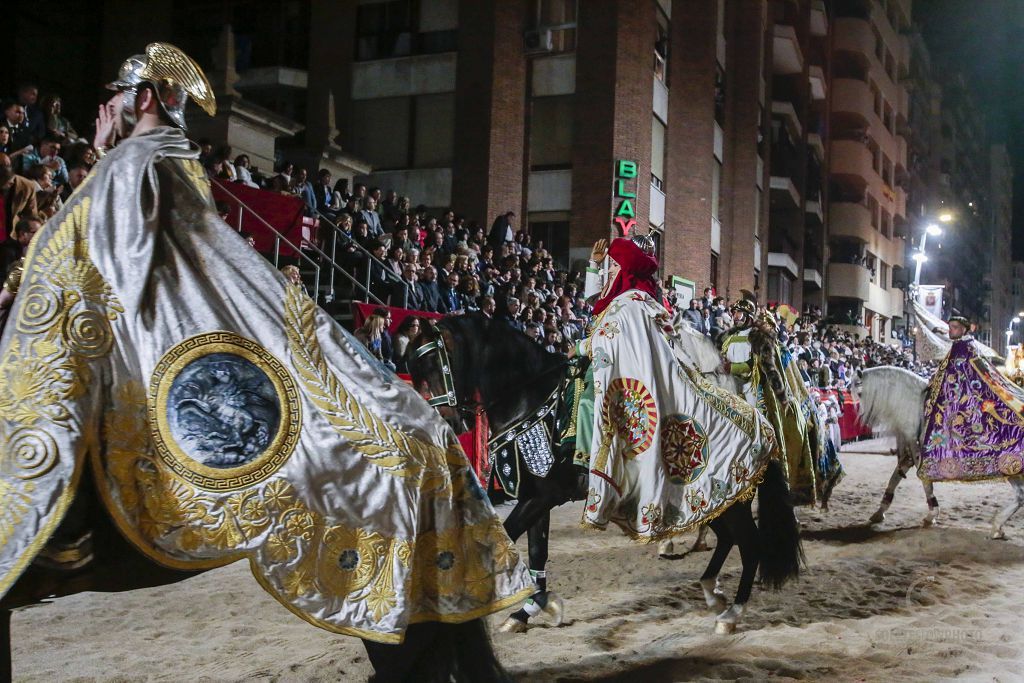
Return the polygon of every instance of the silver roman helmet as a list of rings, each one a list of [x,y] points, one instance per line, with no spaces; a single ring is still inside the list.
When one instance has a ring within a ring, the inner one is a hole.
[[[654,256],[656,249],[656,245],[653,237],[649,234],[641,234],[635,231],[629,239],[648,256]]]
[[[175,126],[185,131],[185,107],[190,96],[210,117],[216,114],[216,102],[211,85],[200,67],[180,49],[167,43],[157,42],[147,45],[145,53],[130,57],[122,63],[116,80],[108,84],[106,88],[124,93],[123,117],[129,126],[135,126],[135,99],[138,87],[145,82],[152,86],[164,111]]]

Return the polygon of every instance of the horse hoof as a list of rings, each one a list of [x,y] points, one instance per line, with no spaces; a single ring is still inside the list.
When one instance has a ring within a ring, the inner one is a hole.
[[[517,634],[526,633],[529,627],[527,623],[513,617],[508,617],[501,625],[498,630],[500,633],[515,633]]]
[[[933,515],[929,514],[922,521],[922,527],[928,528],[938,523],[937,515]]]
[[[698,541],[691,548],[690,552],[703,552],[708,551],[711,549],[706,542],[702,541]]]
[[[990,539],[995,540],[1006,540],[1006,536],[1005,532],[1001,529],[994,529],[990,535]]]
[[[658,554],[661,559],[671,559],[674,555],[674,542],[670,539],[662,541],[658,545]]]
[[[735,633],[736,629],[736,623],[732,622],[716,621],[715,630],[715,635],[727,635]]]
[[[877,511],[869,518],[868,523],[871,524],[878,524],[884,521],[885,517],[885,513],[882,511]]]
[[[564,621],[564,602],[562,598],[550,590],[547,597],[547,603],[542,612],[552,619],[553,626],[557,627],[562,625]]]

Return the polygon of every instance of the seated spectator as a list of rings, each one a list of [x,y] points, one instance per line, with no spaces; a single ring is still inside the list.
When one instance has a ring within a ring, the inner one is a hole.
[[[21,158],[21,167],[26,175],[28,170],[37,165],[42,165],[50,169],[53,184],[58,186],[66,183],[68,179],[68,170],[64,159],[59,156],[61,144],[58,139],[51,137],[46,137],[40,143],[37,149],[25,153]]]
[[[394,339],[392,360],[399,372],[408,372],[407,361],[407,354],[410,342],[416,338],[420,333],[421,327],[421,318],[410,315],[405,318],[400,324],[396,332]]]
[[[63,143],[71,143],[77,140],[79,136],[68,119],[62,115],[62,100],[60,96],[55,94],[50,94],[43,98],[41,110],[45,118],[46,135],[51,136]]]
[[[10,144],[15,153],[25,150],[33,145],[33,136],[29,129],[25,108],[15,100],[4,101],[1,106],[4,119],[1,122],[6,124],[11,136]]]
[[[448,314],[458,314],[464,312],[465,304],[464,299],[459,290],[460,278],[459,274],[455,272],[451,272],[440,286],[442,312]]]
[[[419,275],[418,289],[422,300],[421,310],[434,313],[442,313],[442,302],[440,289],[437,280],[437,273],[435,268],[430,265],[425,265]]]
[[[74,166],[81,165],[91,170],[98,158],[95,150],[89,142],[85,141],[79,141],[65,146],[65,160],[69,169]]]
[[[253,179],[250,160],[248,155],[243,154],[235,157],[234,165],[236,173],[236,177],[235,181],[252,188],[259,188],[259,184]]]
[[[6,234],[10,234],[14,224],[18,217],[24,214],[37,215],[36,190],[36,184],[31,180],[15,175],[10,157],[5,154],[0,154],[0,196],[2,196],[4,208],[4,225],[0,226]]]
[[[370,293],[379,300],[386,302],[390,299],[392,281],[388,278],[387,269],[384,263],[385,255],[385,248],[383,244],[377,241],[371,241],[367,248],[370,253],[374,258],[370,259],[366,265],[369,270],[369,281]]]
[[[531,322],[525,325],[524,331],[530,338],[539,344],[544,341],[542,332],[544,331],[542,327],[539,323]]]
[[[317,204],[314,190],[311,183],[308,180],[308,175],[305,168],[299,168],[294,175],[290,189],[292,193],[300,197],[305,204],[304,215],[308,217],[315,217]]]
[[[373,314],[368,316],[363,325],[355,331],[354,336],[359,341],[368,349],[373,356],[382,362],[386,360],[387,364],[391,365],[390,358],[385,359],[383,348],[383,334],[385,330],[385,318],[377,314]]]
[[[416,265],[407,263],[403,265],[401,278],[406,288],[407,296],[405,303],[406,308],[414,310],[424,310],[424,300],[422,291],[418,285],[418,279]]]
[[[89,172],[89,168],[83,164],[78,164],[69,168],[68,173],[68,183],[64,185],[61,191],[61,199],[66,202],[70,196],[81,184],[87,176]]]

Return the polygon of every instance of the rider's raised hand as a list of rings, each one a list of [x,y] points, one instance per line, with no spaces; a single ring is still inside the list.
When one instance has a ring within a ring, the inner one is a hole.
[[[599,239],[593,246],[590,260],[599,263],[604,260],[607,254],[608,246],[608,239]]]

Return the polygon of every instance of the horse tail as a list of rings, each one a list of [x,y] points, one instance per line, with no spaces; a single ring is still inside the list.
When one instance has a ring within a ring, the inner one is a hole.
[[[769,463],[758,490],[758,527],[761,550],[760,575],[763,583],[771,590],[779,590],[790,580],[798,577],[801,565],[804,561],[804,555],[799,535],[799,528],[786,479],[781,464],[773,459]]]
[[[432,637],[421,640],[420,654],[413,666],[407,669],[398,678],[379,673],[370,679],[372,683],[397,683],[401,681],[413,681],[425,683],[447,683],[451,681],[458,683],[511,683],[511,679],[498,660],[485,622],[481,617],[464,623],[448,623],[428,622],[416,626],[433,631]],[[401,657],[401,651],[395,651],[388,654]]]

